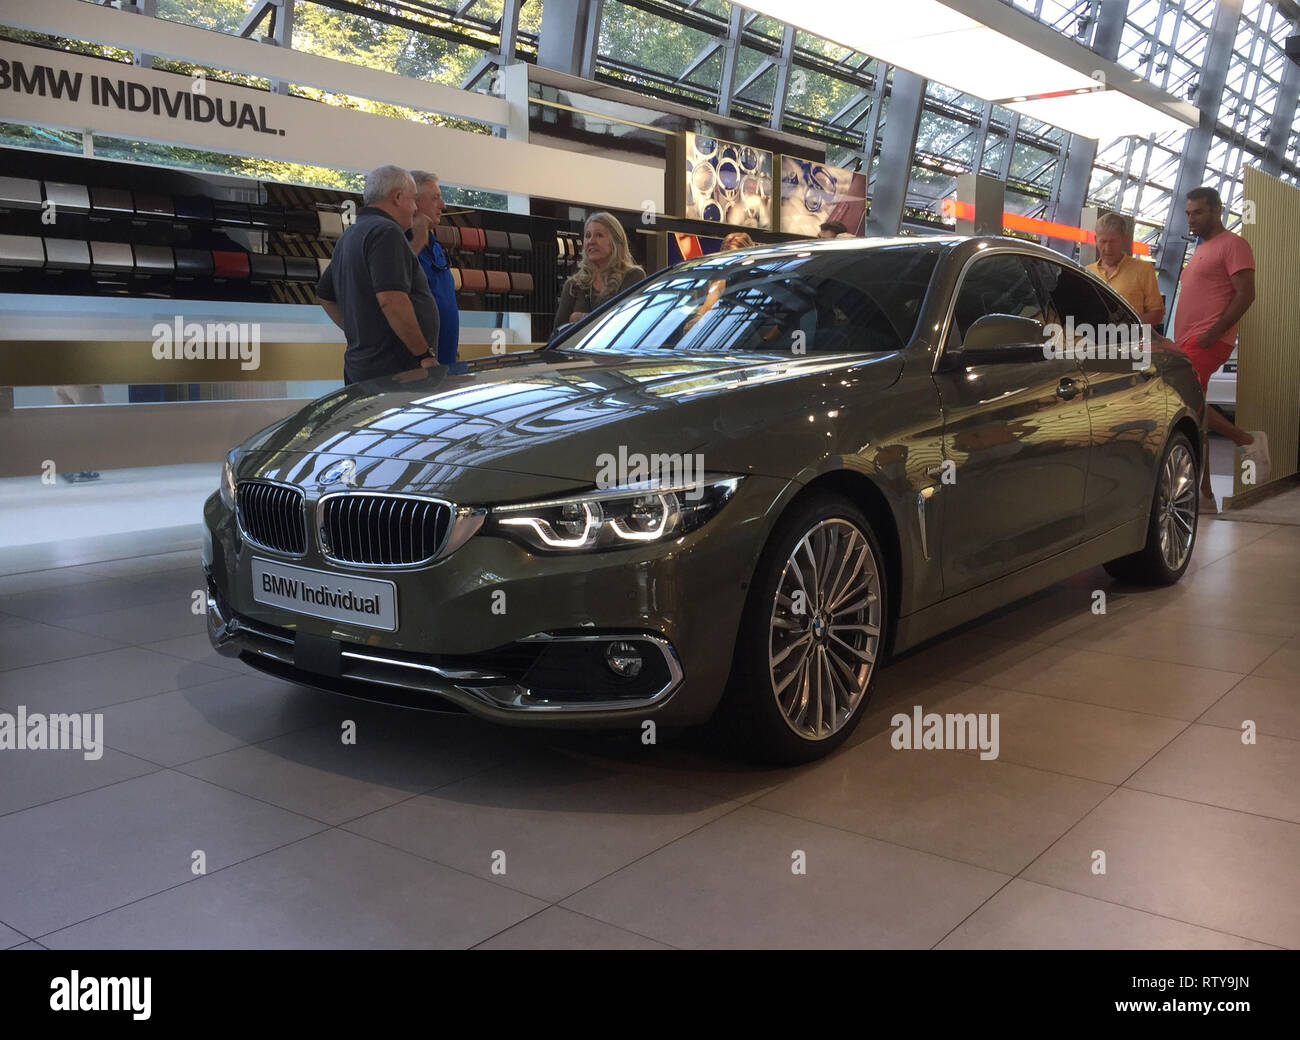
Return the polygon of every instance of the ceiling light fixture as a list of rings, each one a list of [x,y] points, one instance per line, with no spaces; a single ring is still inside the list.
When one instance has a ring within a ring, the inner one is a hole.
[[[1190,129],[1200,116],[1193,106],[1151,86],[1137,74],[1104,59],[1074,39],[997,0],[853,0],[744,0],[744,6],[934,81],[1088,138],[1103,139]]]

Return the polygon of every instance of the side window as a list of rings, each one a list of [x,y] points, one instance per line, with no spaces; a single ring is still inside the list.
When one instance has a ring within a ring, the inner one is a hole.
[[[954,329],[963,340],[971,325],[982,316],[996,313],[1047,321],[1039,293],[1030,275],[1025,258],[1015,254],[996,254],[976,260],[969,268],[959,289],[954,311]]]
[[[1051,261],[1035,259],[1031,261],[1037,270],[1049,300],[1048,321],[1063,325],[1072,317],[1075,326],[1091,325],[1094,329],[1116,320],[1100,289],[1090,277]]]
[[[1091,371],[1110,370],[1114,364],[1121,370],[1131,369],[1129,349],[1143,349],[1144,343],[1134,317],[1117,297],[1091,276],[1050,261],[1034,260],[1035,265],[1049,299],[1049,321],[1061,327],[1061,346],[1068,349]],[[1068,339],[1073,330],[1073,341]]]

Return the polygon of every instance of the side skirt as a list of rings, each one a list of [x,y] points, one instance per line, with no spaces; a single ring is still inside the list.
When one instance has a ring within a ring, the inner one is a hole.
[[[894,643],[894,652],[901,652],[944,632],[1063,580],[1078,572],[1139,550],[1145,542],[1148,523],[1148,517],[1141,517],[1043,561],[923,609],[899,620]]]

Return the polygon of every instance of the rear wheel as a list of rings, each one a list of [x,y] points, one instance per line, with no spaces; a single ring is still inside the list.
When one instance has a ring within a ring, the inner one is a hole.
[[[888,617],[885,568],[878,541],[864,513],[846,497],[820,493],[803,500],[781,521],[760,558],[742,619],[729,689],[720,710],[724,727],[752,757],[779,764],[795,764],[819,758],[841,745],[860,721],[887,634]]]
[[[1178,432],[1170,439],[1156,481],[1146,543],[1139,552],[1105,563],[1105,569],[1114,579],[1137,584],[1173,584],[1181,578],[1190,561],[1195,540],[1198,517],[1198,473],[1191,444],[1184,432]]]

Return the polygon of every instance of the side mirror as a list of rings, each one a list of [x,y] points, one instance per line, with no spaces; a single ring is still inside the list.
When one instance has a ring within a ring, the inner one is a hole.
[[[968,330],[960,348],[946,350],[944,356],[949,368],[1001,362],[1026,362],[1044,357],[1043,346],[1046,341],[1043,323],[1037,320],[1013,315],[995,313],[986,315],[976,320]]]

